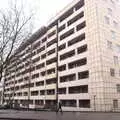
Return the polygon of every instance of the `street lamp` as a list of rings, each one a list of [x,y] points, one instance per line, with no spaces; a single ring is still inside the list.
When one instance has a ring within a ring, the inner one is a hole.
[[[96,111],[96,95],[94,95],[94,111]]]

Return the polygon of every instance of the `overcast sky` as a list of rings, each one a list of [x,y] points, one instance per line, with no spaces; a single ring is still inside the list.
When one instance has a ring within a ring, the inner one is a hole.
[[[45,25],[46,25],[47,22],[53,17],[61,10],[67,5],[74,0],[16,0],[18,1],[22,1],[22,2],[27,10],[25,11],[29,11],[28,12],[32,10],[35,12],[35,22],[34,20],[35,30],[36,30],[40,28],[40,26]],[[1,0],[0,7],[1,8],[6,8],[8,7],[8,3],[11,1],[14,1],[12,0]]]
[[[29,3],[31,6],[31,8],[35,8],[36,14],[36,19],[35,17],[36,21],[35,20],[36,25],[40,26],[43,25],[44,25],[53,17],[68,4],[73,0],[27,0],[25,1],[29,1]]]

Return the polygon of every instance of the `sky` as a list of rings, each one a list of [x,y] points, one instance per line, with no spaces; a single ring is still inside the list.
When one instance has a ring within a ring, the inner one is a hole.
[[[20,2],[24,3],[23,4],[24,7],[25,5],[26,13],[28,13],[32,11],[34,14],[34,27],[35,31],[41,27],[42,26],[47,24],[49,20],[53,17],[61,10],[67,5],[73,1],[74,0],[15,0],[15,1]],[[11,1],[12,1],[14,0],[1,0],[0,6],[0,10],[1,8],[5,8],[4,9],[8,7],[8,3],[9,5]]]
[[[35,8],[36,15],[35,18],[35,22],[37,26],[47,25],[45,24],[53,17],[61,10],[73,0],[26,0],[29,1],[30,6],[31,8]]]

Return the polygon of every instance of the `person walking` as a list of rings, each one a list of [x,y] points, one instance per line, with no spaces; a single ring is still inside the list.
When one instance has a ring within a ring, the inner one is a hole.
[[[63,113],[62,109],[62,105],[60,101],[59,102],[57,108],[57,112],[61,111],[59,112]]]

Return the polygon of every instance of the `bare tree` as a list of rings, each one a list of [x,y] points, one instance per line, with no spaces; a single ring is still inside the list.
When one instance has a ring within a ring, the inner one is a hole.
[[[24,40],[28,39],[31,34],[31,28],[30,28],[32,21],[32,14],[26,15],[24,9],[24,7],[19,5],[16,1],[13,5],[12,3],[12,7],[9,7],[8,10],[1,10],[0,13],[0,81],[1,81],[3,76],[4,68],[6,68],[10,60],[11,55],[12,55],[19,46]]]

